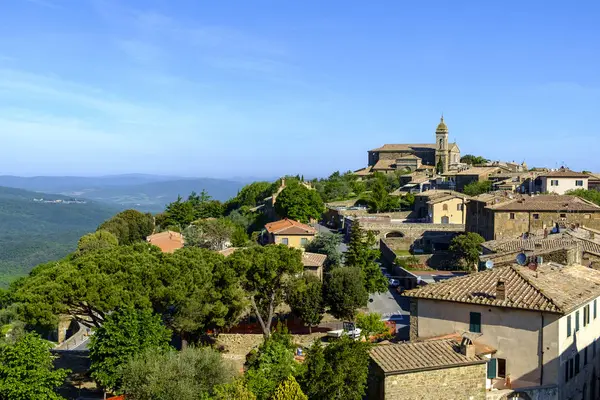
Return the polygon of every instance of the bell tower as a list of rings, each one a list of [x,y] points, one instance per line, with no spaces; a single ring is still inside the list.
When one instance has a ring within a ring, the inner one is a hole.
[[[444,173],[448,171],[449,167],[449,160],[448,137],[448,128],[444,121],[443,113],[436,129],[436,172],[440,173]]]

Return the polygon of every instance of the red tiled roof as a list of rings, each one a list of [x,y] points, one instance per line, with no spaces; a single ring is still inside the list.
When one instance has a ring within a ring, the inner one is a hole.
[[[285,219],[269,223],[265,225],[265,228],[269,233],[281,235],[301,235],[305,234],[312,235],[316,234],[316,231],[313,227],[287,218]]]
[[[166,231],[151,235],[147,237],[147,241],[152,244],[160,248],[162,252],[168,253],[172,253],[176,250],[184,247],[184,239],[182,234],[177,232],[170,231]]]
[[[384,144],[383,146],[369,151],[374,152],[398,151],[407,151],[424,150],[428,149],[435,150],[437,146],[436,144]]]
[[[426,369],[439,369],[461,365],[482,364],[486,362],[484,359],[476,355],[471,357],[467,357],[460,352],[459,345],[454,339],[447,339],[445,340],[435,340],[420,342],[414,342],[398,344],[389,344],[377,345],[372,348],[370,352],[371,359],[382,369],[384,373],[402,373],[413,372]]]
[[[516,266],[499,267],[461,277],[451,279],[405,292],[406,296],[416,298],[438,300],[541,311],[565,314],[596,297],[600,296],[600,271],[579,265],[563,266],[556,264],[545,264],[537,267],[535,272],[526,267]],[[496,299],[496,284],[502,280],[505,284],[505,300]]]
[[[316,253],[304,252],[303,251],[302,259],[303,265],[306,267],[322,267],[327,257],[326,255]]]
[[[558,177],[569,178],[588,178],[590,174],[587,174],[581,173],[566,169],[560,169],[556,171],[547,172],[539,176],[544,177],[549,177],[556,178],[554,177],[560,178]]]

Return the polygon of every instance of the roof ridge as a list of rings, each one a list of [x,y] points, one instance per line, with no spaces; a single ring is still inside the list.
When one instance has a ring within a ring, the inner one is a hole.
[[[559,311],[563,314],[564,310],[561,307],[557,305],[555,301],[545,293],[544,292],[541,288],[536,285],[527,277],[522,273],[519,270],[516,266],[512,265],[508,266],[522,279],[526,282],[531,286],[539,293],[549,302]]]

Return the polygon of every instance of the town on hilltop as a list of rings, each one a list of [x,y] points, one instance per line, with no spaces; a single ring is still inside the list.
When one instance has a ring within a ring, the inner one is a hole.
[[[0,293],[0,399],[91,399],[115,396],[122,399],[376,399],[457,399],[486,400],[525,399],[600,399],[600,174],[567,169],[529,168],[525,162],[491,161],[482,156],[462,155],[457,142],[449,143],[449,128],[442,116],[435,130],[434,144],[387,144],[368,151],[367,167],[310,180],[301,175],[248,184],[226,203],[213,199],[202,188],[167,205],[163,212],[154,215],[133,210],[122,211],[100,225],[96,231],[80,238],[76,250],[63,259],[41,265]]]

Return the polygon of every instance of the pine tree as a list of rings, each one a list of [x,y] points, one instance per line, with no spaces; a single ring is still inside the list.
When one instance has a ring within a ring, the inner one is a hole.
[[[355,267],[360,269],[364,278],[365,288],[369,294],[377,292],[381,293],[386,291],[388,287],[387,281],[381,272],[379,266],[376,262],[380,255],[380,251],[374,248],[377,242],[375,235],[370,231],[366,233],[360,226],[359,221],[354,221],[351,228],[350,241],[345,258],[345,265],[348,267]]]
[[[308,398],[302,391],[301,387],[293,376],[289,376],[287,379],[280,384],[272,398],[272,400],[308,400]]]

